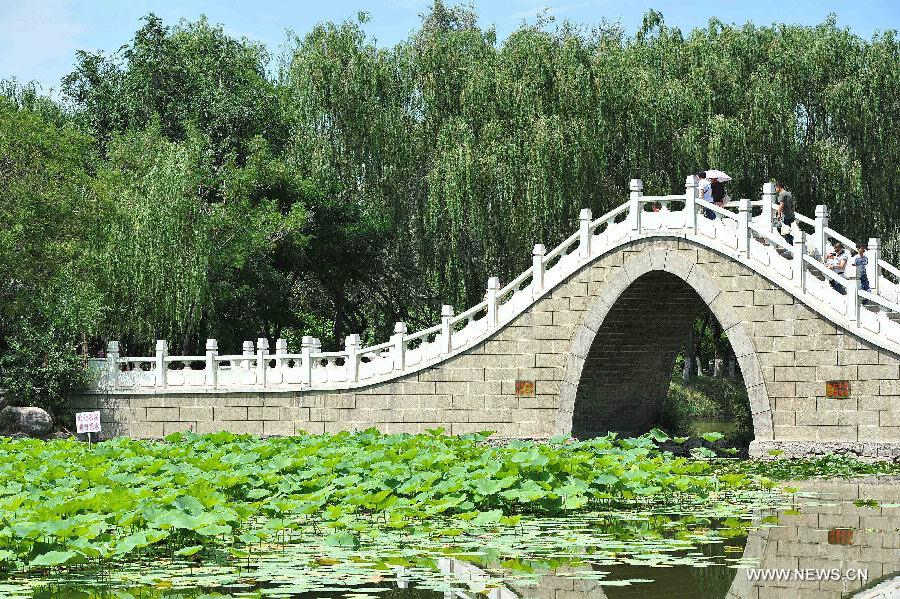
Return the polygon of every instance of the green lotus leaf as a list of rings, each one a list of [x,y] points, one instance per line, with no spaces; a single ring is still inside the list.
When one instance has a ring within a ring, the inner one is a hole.
[[[707,432],[700,435],[703,439],[711,443],[720,440],[725,436],[719,432]]]
[[[29,568],[40,567],[46,567],[63,565],[73,561],[80,555],[73,551],[49,551],[34,558],[29,564]]]
[[[360,545],[359,537],[351,532],[345,531],[338,531],[327,536],[324,544],[332,546],[352,548],[354,549],[359,547]]]
[[[662,443],[669,440],[670,436],[666,433],[658,428],[653,428],[647,433],[654,441]]]
[[[492,525],[499,523],[501,517],[503,516],[503,512],[498,509],[479,512],[471,522],[475,525],[481,526]]]
[[[177,550],[174,554],[177,556],[188,557],[195,555],[203,549],[203,545],[194,545]]]

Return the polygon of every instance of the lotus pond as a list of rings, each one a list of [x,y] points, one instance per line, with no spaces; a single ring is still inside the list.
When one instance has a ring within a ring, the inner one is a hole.
[[[548,596],[546,586],[597,597],[725,596],[734,585],[736,568],[760,561],[749,549],[763,530],[779,526],[779,519],[827,504],[794,486],[780,485],[761,474],[769,469],[781,480],[834,471],[849,475],[896,471],[894,464],[868,465],[832,457],[818,462],[782,461],[767,465],[711,458],[709,448],[680,459],[657,448],[666,438],[659,430],[635,439],[604,437],[581,442],[558,439],[542,444],[515,441],[503,446],[488,446],[486,433],[452,438],[438,430],[422,435],[384,435],[372,430],[360,433],[263,439],[220,433],[209,435],[175,434],[160,442],[117,439],[89,447],[76,441],[0,440],[0,597],[353,597],[430,597],[485,593],[493,597]],[[890,523],[897,513],[888,492],[857,509],[877,510]]]

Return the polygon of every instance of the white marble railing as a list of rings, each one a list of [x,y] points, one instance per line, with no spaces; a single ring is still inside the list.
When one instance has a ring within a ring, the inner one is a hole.
[[[205,356],[169,356],[167,341],[158,340],[154,357],[122,357],[117,341],[109,341],[106,358],[90,360],[93,392],[210,392],[270,389],[331,389],[352,388],[390,380],[433,365],[462,352],[495,333],[566,278],[596,258],[634,240],[656,237],[685,238],[731,257],[774,282],[827,319],[882,348],[900,354],[900,325],[888,316],[900,311],[900,270],[880,259],[880,241],[872,238],[868,243],[868,275],[871,291],[858,290],[853,266],[846,267],[847,278],[828,269],[820,261],[831,239],[840,240],[852,251],[855,243],[828,227],[828,209],[817,205],[814,219],[797,214],[792,247],[774,229],[775,190],[771,182],[763,185],[762,200],[742,199],[720,208],[699,198],[697,178],[687,177],[685,195],[643,196],[641,180],[631,180],[629,201],[594,220],[589,209],[581,209],[579,230],[548,253],[542,243],[534,246],[532,267],[501,288],[497,277],[489,278],[484,301],[457,315],[451,305],[442,306],[440,323],[409,335],[406,324],[398,321],[389,342],[362,348],[358,334],[347,336],[344,351],[322,352],[320,340],[305,335],[299,353],[289,353],[285,340],[277,340],[272,354],[267,338],[244,342],[241,355],[219,355],[216,339],[207,340]],[[847,290],[843,295],[830,286],[829,279],[838,282]]]

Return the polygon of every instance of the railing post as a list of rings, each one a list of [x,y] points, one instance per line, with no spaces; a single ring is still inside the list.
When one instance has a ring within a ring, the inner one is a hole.
[[[580,235],[579,254],[581,258],[588,258],[591,254],[591,228],[592,212],[589,208],[585,208],[580,211],[579,217],[580,221],[580,227],[579,231]]]
[[[163,387],[167,386],[167,365],[165,359],[168,354],[168,345],[166,340],[156,340],[156,347],[155,363],[156,371],[156,387]]]
[[[257,343],[257,378],[256,383],[264,388],[267,384],[267,371],[268,367],[267,360],[269,345],[267,338],[258,338]]]
[[[498,310],[497,295],[500,288],[499,277],[489,277],[487,285],[486,296],[487,312],[486,317],[488,330],[492,330],[497,325],[498,319]]]
[[[361,345],[360,336],[357,334],[349,334],[345,340],[345,349],[347,356],[345,365],[347,374],[347,380],[351,382],[357,382],[359,373],[359,357],[358,352]]]
[[[218,363],[216,359],[218,354],[217,339],[207,339],[206,344],[206,386],[214,388],[217,386],[217,369]]]
[[[881,243],[879,238],[870,238],[868,242],[867,252],[868,256],[867,275],[869,280],[870,292],[877,295],[879,291],[879,282],[881,274],[881,268],[879,264],[881,252]]]
[[[280,338],[276,339],[275,352],[275,368],[274,373],[278,378],[273,382],[284,383],[284,370],[287,364],[287,360],[284,356],[288,353],[287,340]]]
[[[642,205],[639,200],[643,195],[643,184],[641,179],[631,179],[629,183],[630,194],[629,205],[631,216],[632,231],[639,233],[641,229],[641,215]]]
[[[534,246],[533,251],[532,276],[532,284],[533,294],[535,297],[541,293],[542,293],[544,285],[544,257],[546,253],[546,249],[544,245],[539,243]]]
[[[243,342],[242,349],[242,355],[246,357],[252,357],[254,354],[254,346],[253,341],[248,340]],[[249,371],[251,360],[246,359],[241,361],[242,368]]]
[[[108,341],[106,356],[107,357],[108,379],[107,384],[108,388],[116,388],[119,369],[120,347],[118,341]]]
[[[776,196],[775,185],[771,182],[765,182],[762,187],[762,201],[761,224],[761,230],[766,234],[771,234],[773,231],[773,206]]]
[[[798,235],[794,238],[793,251],[792,250],[793,258],[792,267],[794,280],[801,292],[805,293],[806,289],[806,267],[804,257],[807,251],[806,244],[806,232],[800,231]]]
[[[307,335],[302,337],[301,344],[301,362],[302,360],[301,382],[308,385],[311,384],[312,376],[312,363],[311,354],[315,347],[315,343],[316,339]]]
[[[391,350],[393,365],[393,369],[397,371],[405,369],[405,360],[406,344],[405,337],[408,330],[407,326],[405,322],[395,322],[394,333],[391,338]]]
[[[815,209],[815,228],[812,253],[814,257],[820,260],[824,260],[826,250],[827,238],[825,230],[829,223],[829,212],[827,206],[823,205],[817,205]]]
[[[452,349],[452,339],[451,320],[454,315],[454,310],[452,305],[443,305],[441,311],[441,353],[450,353]]]
[[[737,223],[738,227],[738,252],[748,257],[750,252],[750,230],[749,226],[751,205],[750,204],[750,199],[746,198],[740,198],[739,203]]]
[[[699,178],[695,175],[690,175],[686,178],[685,185],[685,218],[684,227],[688,232],[688,234],[695,234],[697,225],[697,214],[696,201],[699,184]]]
[[[858,321],[859,315],[859,284],[857,278],[847,278],[845,282],[847,302],[846,315],[848,319],[852,322]]]

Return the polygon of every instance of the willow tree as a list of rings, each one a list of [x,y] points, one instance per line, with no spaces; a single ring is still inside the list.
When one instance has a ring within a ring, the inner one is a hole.
[[[709,166],[732,173],[731,197],[757,197],[763,180],[784,179],[805,214],[821,203],[831,206],[833,226],[857,238],[884,237],[890,258],[900,257],[900,199],[897,195],[900,47],[893,31],[864,39],[829,19],[817,26],[726,24],[712,18],[705,27],[683,32],[651,10],[634,36],[606,23],[594,29],[541,22],[521,27],[502,40],[469,9],[435,2],[416,31],[395,46],[380,46],[366,32],[366,18],[339,24],[325,23],[292,40],[276,78],[265,73],[266,49],[247,40],[236,40],[204,21],[168,27],[150,15],[123,52],[112,57],[83,53],[65,87],[79,120],[92,128],[103,152],[110,138],[115,152],[101,170],[101,187],[122,221],[112,227],[124,257],[105,276],[116,327],[128,327],[127,313],[149,316],[129,333],[146,345],[158,334],[198,341],[203,334],[250,336],[313,332],[333,347],[352,331],[383,340],[397,318],[420,325],[433,320],[442,302],[464,307],[481,299],[488,275],[508,280],[528,265],[533,243],[556,244],[574,230],[579,207],[604,212],[626,199],[628,179],[642,177],[648,194],[681,192],[686,175]],[[157,144],[143,157],[139,132],[154,124],[171,145]],[[180,292],[166,300],[157,279]],[[151,255],[169,238],[182,244]],[[118,269],[136,286],[111,280]],[[159,260],[142,274],[138,263]]]
[[[185,346],[199,325],[201,314],[209,302],[209,273],[213,250],[208,205],[198,200],[198,190],[202,188],[201,162],[191,146],[167,141],[152,130],[146,133],[123,136],[113,140],[110,147],[110,162],[98,173],[97,190],[110,215],[104,255],[99,265],[109,312],[106,332],[132,346],[142,343],[146,346],[151,339],[170,339],[176,347]]]
[[[892,32],[864,40],[830,19],[815,27],[728,25],[712,18],[707,26],[685,33],[666,24],[661,14],[650,11],[634,37],[608,25],[588,32],[573,26],[524,25],[500,43],[492,29],[479,29],[474,12],[436,2],[410,39],[392,48],[380,48],[364,34],[363,24],[322,25],[297,43],[291,69],[281,84],[291,90],[295,119],[292,130],[301,165],[339,185],[348,199],[383,215],[393,228],[394,258],[414,262],[418,273],[410,285],[426,290],[431,310],[445,300],[462,306],[481,299],[487,275],[511,276],[526,266],[533,242],[555,243],[571,232],[579,207],[603,211],[625,200],[629,178],[642,177],[647,194],[682,191],[685,175],[710,166],[733,173],[732,197],[758,197],[763,180],[786,179],[804,213],[821,203],[832,206],[834,224],[854,236],[895,238],[896,188],[889,183],[897,173],[896,152],[898,45]]]

